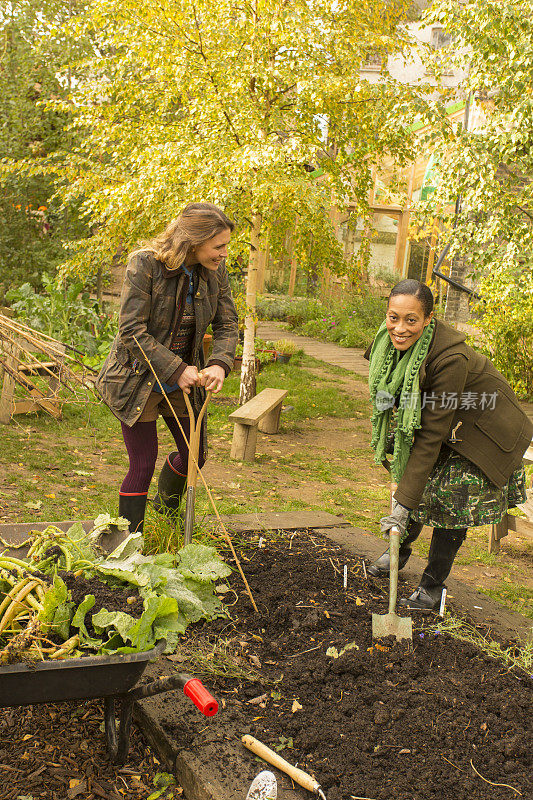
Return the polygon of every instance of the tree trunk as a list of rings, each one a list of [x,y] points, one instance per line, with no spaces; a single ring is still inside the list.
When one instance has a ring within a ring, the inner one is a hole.
[[[267,234],[263,245],[257,258],[257,268],[256,289],[257,293],[262,293],[264,289],[265,274],[269,260],[269,234]]]
[[[96,288],[95,286],[97,300],[101,311],[102,308],[103,296],[103,275],[102,268],[98,267],[96,275]]]
[[[295,243],[297,232],[298,217],[296,214],[294,225],[291,231],[290,246],[289,251],[290,269],[288,293],[289,297],[293,297],[295,289],[297,268],[297,261],[294,255]]]
[[[239,401],[241,405],[256,395],[256,377],[255,348],[254,344],[255,334],[256,289],[257,279],[257,268],[260,242],[259,242],[262,220],[262,216],[258,214],[253,217],[251,232],[251,242],[246,287],[246,310],[244,331],[243,356],[241,372],[240,395]]]

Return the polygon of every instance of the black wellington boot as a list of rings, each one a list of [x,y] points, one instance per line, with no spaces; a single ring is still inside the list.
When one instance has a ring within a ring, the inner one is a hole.
[[[119,494],[119,516],[126,518],[129,522],[129,529],[131,533],[136,532],[142,532],[143,528],[147,496],[146,494],[132,495],[125,495]]]
[[[407,535],[400,545],[399,556],[399,569],[402,569],[406,564],[412,552],[411,548],[409,545],[417,539],[423,527],[423,523],[411,522],[408,526]],[[367,568],[367,573],[374,577],[381,577],[388,576],[390,571],[390,562],[389,549],[387,549],[380,557]]]
[[[179,474],[172,466],[171,461],[177,453],[176,451],[168,456],[162,469],[158,481],[158,492],[153,501],[153,507],[160,514],[174,517],[178,516],[180,509],[182,497],[186,488],[187,480],[186,476]]]
[[[421,578],[419,586],[408,599],[404,598],[399,600],[399,605],[409,610],[435,610],[439,608],[441,600],[442,592],[445,587],[444,583],[450,572],[457,553],[466,536],[466,529],[457,529],[453,530],[441,528],[434,528],[428,558],[428,563]]]

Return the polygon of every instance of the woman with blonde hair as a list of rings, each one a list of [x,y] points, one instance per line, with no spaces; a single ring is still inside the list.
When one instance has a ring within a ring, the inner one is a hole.
[[[189,437],[189,421],[183,393],[188,394],[196,414],[204,401],[206,389],[219,393],[226,376],[232,368],[238,335],[238,320],[229,285],[225,261],[234,223],[216,206],[209,203],[189,203],[165,231],[130,254],[122,291],[118,334],[98,377],[96,386],[104,401],[120,421],[129,459],[129,469],[119,490],[119,514],[130,521],[130,530],[142,531],[148,491],[155,467],[158,450],[156,421],[160,413],[174,437],[177,450],[167,457],[159,478],[154,507],[162,513],[177,514],[186,483],[188,448],[173,413],[178,416],[185,435]],[[213,331],[213,349],[208,361],[204,365],[203,338],[210,323]],[[198,466],[204,465],[206,454],[206,422],[204,417]],[[162,393],[159,383],[164,387],[171,409]],[[147,359],[158,376],[156,381]]]

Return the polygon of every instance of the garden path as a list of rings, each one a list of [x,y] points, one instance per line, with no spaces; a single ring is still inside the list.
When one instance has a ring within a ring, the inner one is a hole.
[[[368,374],[368,362],[363,358],[364,350],[357,348],[347,348],[328,342],[324,342],[310,337],[299,335],[285,329],[282,323],[271,321],[259,321],[257,327],[257,334],[261,339],[275,341],[282,338],[292,341],[308,355],[331,365],[352,371],[366,378]]]

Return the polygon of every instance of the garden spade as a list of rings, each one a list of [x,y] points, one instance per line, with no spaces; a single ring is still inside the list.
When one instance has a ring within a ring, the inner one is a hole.
[[[287,774],[293,780],[307,790],[312,792],[321,800],[326,800],[326,797],[319,784],[312,776],[300,769],[292,765],[284,759],[277,753],[261,742],[250,735],[247,734],[242,737],[241,741],[245,747],[269,763]]]
[[[412,639],[412,619],[409,617],[399,617],[395,612],[397,596],[398,569],[399,561],[400,533],[397,528],[392,528],[389,533],[390,577],[389,608],[388,614],[382,615],[372,614],[372,638],[380,638],[394,635],[397,640],[406,639]]]
[[[198,461],[201,426],[212,392],[207,390],[206,397],[196,420],[194,413],[188,394],[184,392],[184,399],[188,410],[190,425],[188,470],[187,479],[186,502],[184,520],[184,545],[191,543],[194,525],[195,500],[198,472]]]

